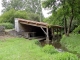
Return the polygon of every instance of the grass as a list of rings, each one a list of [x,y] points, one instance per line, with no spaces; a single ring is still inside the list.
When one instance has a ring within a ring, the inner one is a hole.
[[[33,43],[29,41],[22,38],[10,38],[12,39],[8,39],[4,42],[0,41],[0,56],[1,54],[0,59],[5,60],[30,60],[28,59],[32,60],[32,53],[34,53],[33,51],[31,54],[32,48],[34,51],[36,47],[39,48],[36,46],[32,46],[35,44],[31,44]],[[33,56],[35,56],[34,54]]]
[[[22,38],[16,38],[12,37],[10,38],[10,37],[4,40],[1,40],[0,38],[0,60],[74,60],[72,59],[77,60],[78,60],[77,56],[73,54],[66,52],[58,53],[60,52],[56,51],[56,49],[50,45],[46,45],[45,47],[41,47],[35,44],[35,43],[39,43],[35,40],[29,40]],[[50,51],[52,52],[49,52]]]
[[[64,36],[63,37],[61,40],[61,44],[66,47],[69,51],[80,54],[80,34],[72,34],[68,37]]]

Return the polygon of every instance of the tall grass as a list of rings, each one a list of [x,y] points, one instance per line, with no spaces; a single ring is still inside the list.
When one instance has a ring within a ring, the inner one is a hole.
[[[64,36],[63,37],[61,40],[61,44],[67,48],[68,50],[73,52],[78,53],[80,54],[80,34],[72,34],[68,37]]]

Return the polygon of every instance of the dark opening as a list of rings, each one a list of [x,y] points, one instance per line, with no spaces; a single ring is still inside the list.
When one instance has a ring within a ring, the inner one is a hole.
[[[29,25],[21,24],[23,29],[24,29],[24,32],[35,32],[35,37],[45,37],[45,34],[40,27],[33,26]],[[46,30],[45,27],[44,30]]]

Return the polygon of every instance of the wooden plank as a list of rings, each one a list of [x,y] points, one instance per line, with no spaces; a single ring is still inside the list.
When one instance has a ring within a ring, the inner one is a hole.
[[[18,19],[20,23],[21,22],[28,22],[36,24],[36,23],[40,25],[46,25],[47,27],[48,24],[43,22],[39,22],[30,20],[20,19]]]
[[[48,27],[50,26],[50,28],[64,28],[62,26],[56,25],[55,26],[47,24],[47,23],[34,21],[30,20],[27,20],[18,18],[19,22],[24,22],[28,24],[28,23],[31,24],[35,24],[36,26],[38,25],[41,26],[39,25],[43,26]]]

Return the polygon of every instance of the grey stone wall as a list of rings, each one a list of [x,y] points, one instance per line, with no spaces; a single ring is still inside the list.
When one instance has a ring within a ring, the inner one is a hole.
[[[5,34],[5,27],[4,26],[0,26],[0,36],[6,35]]]

